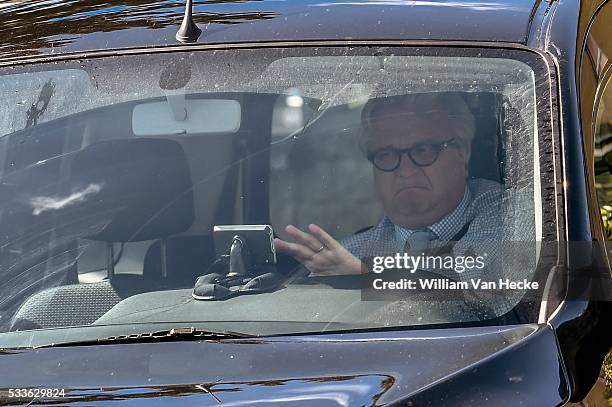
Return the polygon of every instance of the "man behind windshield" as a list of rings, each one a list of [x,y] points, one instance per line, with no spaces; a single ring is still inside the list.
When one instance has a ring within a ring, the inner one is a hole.
[[[475,129],[475,120],[463,98],[459,94],[438,92],[397,96],[369,100],[362,110],[362,125],[367,158],[373,165],[375,188],[386,214],[378,225],[338,242],[319,226],[311,223],[305,232],[292,225],[287,226],[285,231],[298,242],[289,242],[279,239],[275,240],[276,249],[292,256],[313,273],[324,275],[361,273],[362,264],[360,260],[380,254],[406,251],[415,255],[421,254],[431,242],[495,240],[497,231],[496,221],[501,197],[500,184],[482,179],[468,179],[468,166]],[[461,278],[470,277],[468,273]]]

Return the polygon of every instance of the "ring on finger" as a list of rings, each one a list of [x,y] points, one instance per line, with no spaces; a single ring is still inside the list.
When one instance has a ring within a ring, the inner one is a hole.
[[[322,245],[319,249],[315,251],[315,253],[319,253],[326,249],[326,246],[324,245]]]

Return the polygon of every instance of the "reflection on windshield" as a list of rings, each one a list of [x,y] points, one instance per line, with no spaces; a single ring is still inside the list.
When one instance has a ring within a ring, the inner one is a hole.
[[[218,51],[192,54],[137,56],[53,64],[48,71],[25,68],[0,77],[0,87],[7,96],[0,143],[0,267],[0,331],[10,331],[73,326],[196,321],[223,325],[223,329],[254,334],[271,331],[264,326],[275,323],[273,332],[313,332],[492,320],[509,312],[524,297],[537,300],[538,288],[533,286],[538,254],[534,242],[541,240],[538,133],[534,68],[512,56],[463,49],[461,56],[441,50],[390,49],[383,56],[342,49],[282,50]]]
[[[182,3],[166,2],[154,2],[148,0],[108,1],[96,3],[77,1],[61,1],[47,2],[43,5],[37,1],[14,1],[6,5],[0,5],[4,21],[0,29],[0,34],[8,38],[14,32],[20,32],[19,43],[0,46],[1,50],[8,56],[20,56],[45,52],[51,49],[68,45],[82,35],[100,32],[110,32],[128,29],[149,28],[159,28],[176,25],[185,11]],[[195,1],[194,21],[199,24],[237,24],[250,21],[274,18],[276,13],[264,11],[233,13],[214,13],[201,6]],[[233,3],[237,0],[208,1],[206,4]]]

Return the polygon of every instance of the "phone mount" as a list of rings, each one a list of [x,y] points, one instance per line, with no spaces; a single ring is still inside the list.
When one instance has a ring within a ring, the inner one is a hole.
[[[246,276],[253,267],[249,248],[246,242],[246,238],[240,235],[235,235],[232,241],[229,253],[229,270],[228,277],[232,276]]]
[[[284,280],[283,276],[276,272],[276,265],[257,265],[248,244],[248,238],[241,234],[237,234],[233,237],[229,249],[216,260],[208,269],[205,275],[199,277],[196,281],[192,295],[196,300],[220,300],[244,294],[250,294],[270,291],[277,288]]]

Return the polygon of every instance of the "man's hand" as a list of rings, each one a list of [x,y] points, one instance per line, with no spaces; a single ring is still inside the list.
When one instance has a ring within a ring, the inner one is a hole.
[[[339,243],[320,227],[311,223],[308,228],[309,234],[289,224],[285,229],[287,233],[300,243],[292,243],[276,238],[274,241],[275,247],[278,251],[292,256],[313,273],[323,275],[356,274],[361,274],[362,263]]]

